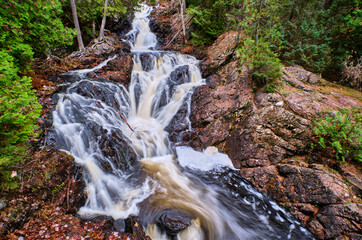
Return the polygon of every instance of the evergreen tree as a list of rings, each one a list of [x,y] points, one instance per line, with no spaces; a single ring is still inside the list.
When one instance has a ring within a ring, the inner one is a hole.
[[[64,45],[71,44],[75,32],[71,29],[64,27],[59,17],[62,12],[61,6],[58,0],[49,1],[43,0],[36,0],[32,1],[28,0],[0,0],[1,7],[0,12],[0,118],[0,188],[9,187],[17,187],[10,176],[11,165],[22,159],[25,154],[24,142],[34,135],[34,130],[36,127],[36,121],[40,114],[41,107],[36,98],[35,93],[31,85],[31,78],[26,76],[30,69],[30,65],[33,59],[33,55],[40,56],[50,55],[53,48]]]
[[[358,62],[361,57],[362,19],[362,12],[360,8],[361,0],[341,0],[325,1],[309,0],[305,1],[299,0],[284,1],[280,0],[208,0],[202,1],[188,0],[188,13],[194,17],[193,44],[201,44],[210,43],[222,33],[228,29],[234,29],[247,35],[250,39],[241,43],[241,51],[254,51],[258,49],[259,54],[271,57],[270,60],[277,56],[288,65],[296,64],[316,73],[321,73],[326,77],[333,80],[341,79],[342,66]],[[239,55],[246,61],[252,62],[251,57],[246,57],[247,53]],[[269,63],[275,66],[276,60]],[[255,48],[250,46],[252,40]]]

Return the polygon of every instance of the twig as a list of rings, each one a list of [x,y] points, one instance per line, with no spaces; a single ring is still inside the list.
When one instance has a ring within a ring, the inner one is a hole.
[[[129,125],[127,121],[122,115],[122,114],[117,111],[117,112],[124,122],[125,122],[132,132],[134,132],[133,128]]]
[[[67,195],[66,194],[67,204],[67,211],[69,211],[69,197],[70,187],[71,181],[68,177]]]
[[[164,48],[166,48],[175,40],[177,36],[181,33],[182,29],[180,29],[171,40]],[[190,23],[193,18],[192,16],[186,23],[185,26],[186,26]]]

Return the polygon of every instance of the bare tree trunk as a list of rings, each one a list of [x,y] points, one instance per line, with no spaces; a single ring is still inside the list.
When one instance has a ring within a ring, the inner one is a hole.
[[[84,46],[82,38],[81,32],[77,15],[76,4],[75,5],[75,0],[70,0],[72,12],[74,24],[77,31],[77,39],[80,51],[82,51],[84,50]]]
[[[185,23],[184,20],[184,8],[186,7],[185,0],[180,0],[181,16],[182,26],[183,30],[184,40],[185,44],[187,42],[186,37]]]
[[[94,40],[96,37],[96,26],[94,17],[93,15],[92,24],[92,34],[94,36],[92,36]],[[92,0],[91,2],[91,6],[93,10],[94,8],[94,0]]]
[[[106,21],[107,9],[108,4],[108,0],[105,0],[104,9],[104,11],[102,21],[99,35],[99,39],[102,39],[104,35],[104,30]]]
[[[96,26],[94,18],[92,21],[92,36],[94,40],[96,37]]]

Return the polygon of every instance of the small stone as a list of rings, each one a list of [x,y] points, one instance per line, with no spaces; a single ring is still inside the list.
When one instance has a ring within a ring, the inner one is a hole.
[[[275,105],[279,107],[282,107],[284,103],[281,101],[279,103],[278,101]]]
[[[157,222],[157,224],[160,228],[165,230],[169,235],[175,235],[179,232],[185,229],[191,225],[191,220],[195,219],[194,218],[193,216],[187,213],[172,209],[165,209],[161,214]]]
[[[125,223],[124,219],[116,219],[118,220],[114,220],[113,225],[116,230],[120,232],[124,232],[125,230]]]
[[[7,207],[7,205],[5,201],[6,200],[0,200],[0,210],[6,207]]]

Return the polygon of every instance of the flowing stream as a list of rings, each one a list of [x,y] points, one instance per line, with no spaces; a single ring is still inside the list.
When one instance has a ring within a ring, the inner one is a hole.
[[[173,52],[157,51],[157,38],[150,30],[148,16],[153,8],[143,5],[135,15],[132,29],[127,36],[131,44],[134,65],[129,87],[86,77],[88,73],[103,67],[107,61],[93,69],[72,71],[65,74],[76,76],[79,80],[64,87],[64,91],[56,96],[58,101],[53,116],[54,139],[59,148],[71,154],[78,165],[82,167],[84,179],[86,183],[87,200],[84,206],[79,209],[79,215],[86,217],[109,216],[115,219],[125,219],[131,214],[139,216],[152,239],[206,240],[259,239],[312,239],[311,235],[285,211],[253,188],[240,177],[227,155],[219,153],[216,148],[210,147],[201,152],[196,151],[186,146],[175,147],[175,143],[169,140],[166,128],[181,108],[186,109],[187,114],[178,122],[191,128],[188,116],[190,112],[190,100],[193,90],[204,83],[198,67],[198,62],[194,57]],[[160,229],[156,223],[166,210],[174,210],[189,217],[191,224],[182,231],[172,234]]]

